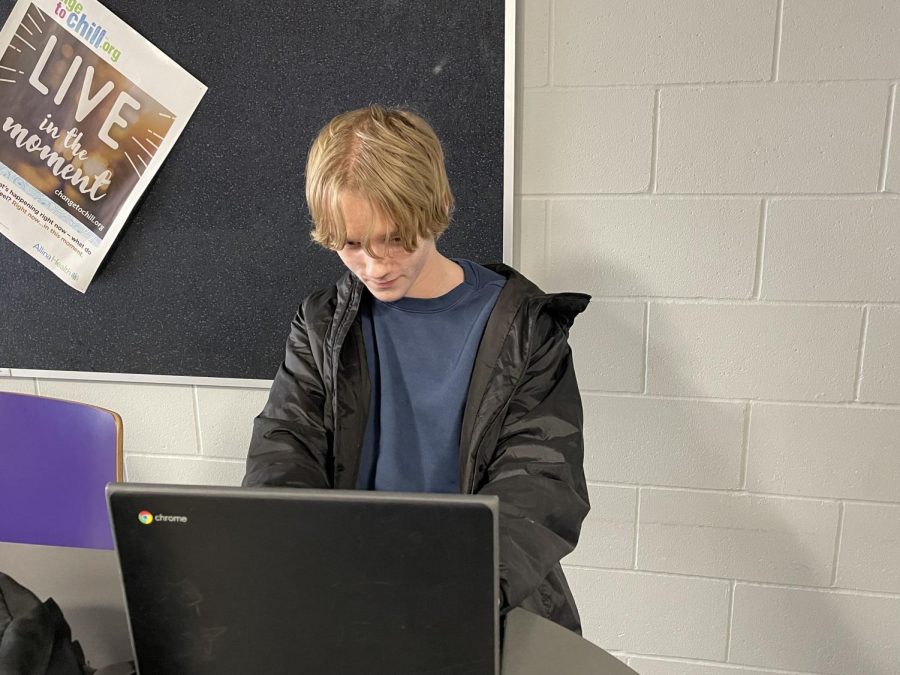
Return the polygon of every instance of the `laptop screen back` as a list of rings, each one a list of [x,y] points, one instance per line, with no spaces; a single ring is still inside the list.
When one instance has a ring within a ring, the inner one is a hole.
[[[496,673],[498,658],[497,611],[497,503],[495,498],[332,491],[110,485],[107,492],[127,602],[132,639],[140,674],[226,675],[230,673]]]

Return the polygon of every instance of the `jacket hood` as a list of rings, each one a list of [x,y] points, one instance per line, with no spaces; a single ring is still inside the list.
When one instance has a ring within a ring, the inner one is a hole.
[[[567,329],[573,324],[575,317],[586,309],[592,296],[583,293],[573,292],[546,293],[514,268],[502,263],[490,263],[483,266],[506,277],[511,297],[508,299],[516,304],[533,299],[542,303],[543,309],[550,313],[563,323]]]

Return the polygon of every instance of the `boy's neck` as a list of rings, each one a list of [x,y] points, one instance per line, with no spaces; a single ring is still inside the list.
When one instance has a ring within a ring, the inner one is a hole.
[[[405,297],[429,299],[439,297],[447,293],[464,281],[464,271],[459,265],[442,254],[435,248],[429,257],[428,261],[416,281],[407,293]]]

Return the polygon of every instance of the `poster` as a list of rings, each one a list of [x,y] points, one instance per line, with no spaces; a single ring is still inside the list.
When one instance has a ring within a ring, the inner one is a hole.
[[[0,34],[0,232],[76,290],[84,293],[135,205],[178,138],[207,88],[100,4],[92,0],[18,0]]]

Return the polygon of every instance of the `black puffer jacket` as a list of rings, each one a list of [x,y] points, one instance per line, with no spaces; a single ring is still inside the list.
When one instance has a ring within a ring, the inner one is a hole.
[[[0,572],[0,675],[90,675],[96,671],[86,664],[81,645],[72,639],[70,628],[56,602],[51,598],[43,602],[33,593],[4,573]]]
[[[589,505],[583,469],[582,407],[566,336],[575,316],[586,308],[590,296],[579,294],[546,294],[512,268],[502,265],[487,266],[508,278],[490,316],[476,356],[462,423],[459,464],[460,492],[497,495],[500,499],[500,576],[505,608],[521,606],[580,633],[580,618],[558,561],[575,548]],[[287,341],[285,360],[277,372],[265,409],[255,420],[244,485],[355,489],[370,398],[370,389],[362,331],[357,315],[365,287],[349,272],[334,286],[310,295],[300,306]]]

